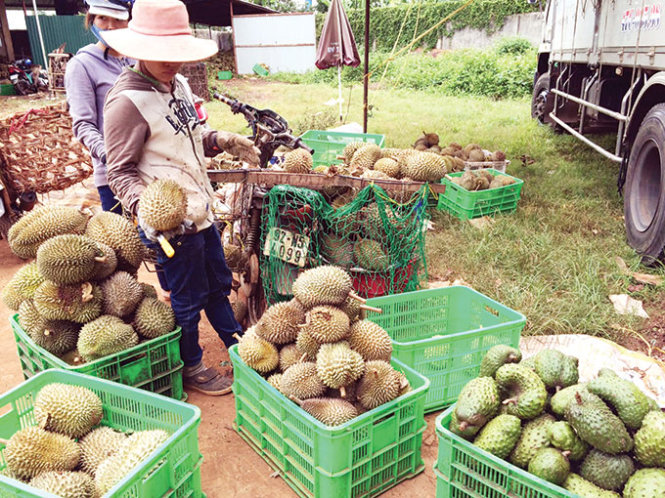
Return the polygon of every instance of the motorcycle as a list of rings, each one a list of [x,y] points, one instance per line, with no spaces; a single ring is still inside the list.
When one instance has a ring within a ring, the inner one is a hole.
[[[8,68],[10,81],[13,85],[18,95],[26,95],[40,91],[48,91],[48,73],[38,65],[34,65],[30,59],[20,59],[12,63]]]

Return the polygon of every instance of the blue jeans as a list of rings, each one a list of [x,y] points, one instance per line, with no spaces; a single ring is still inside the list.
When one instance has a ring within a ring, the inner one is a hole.
[[[122,207],[119,200],[115,199],[115,195],[108,185],[106,185],[97,187],[101,202],[102,208],[105,211],[109,211],[118,214],[122,215]]]
[[[233,334],[242,332],[241,326],[236,320],[228,298],[231,290],[232,275],[225,261],[219,230],[214,225],[195,234],[177,236],[170,240],[175,252],[173,258],[168,258],[158,244],[148,240],[142,230],[139,230],[143,243],[157,253],[157,263],[161,265],[166,282],[171,290],[171,305],[176,317],[176,322],[182,327],[182,336],[180,342],[181,355],[185,366],[194,366],[202,360],[202,350],[199,344],[199,330],[200,312],[204,310],[209,321],[227,348],[237,342]]]

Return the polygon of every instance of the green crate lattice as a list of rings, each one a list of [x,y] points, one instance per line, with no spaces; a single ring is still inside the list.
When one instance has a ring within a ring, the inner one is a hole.
[[[429,381],[397,360],[393,360],[393,366],[406,375],[413,390],[390,402],[373,409],[346,423],[335,427],[326,426],[307,413],[272,387],[256,372],[241,361],[234,344],[229,351],[234,367],[234,390],[236,405],[236,418],[234,426],[240,435],[273,469],[277,470],[286,482],[300,497],[333,498],[370,498],[423,471],[421,453],[422,435],[426,426],[423,415],[425,395]]]
[[[182,375],[183,362],[181,361],[179,343],[181,332],[180,327],[165,335],[146,341],[126,350],[80,365],[71,365],[37,345],[21,327],[16,314],[10,319],[24,376],[27,379],[46,369],[57,368],[101,378],[164,395],[179,400],[187,397],[183,390]]]
[[[197,430],[200,422],[200,411],[197,407],[113,382],[73,372],[56,369],[49,369],[29,379],[0,397],[0,438],[9,439],[18,429],[36,425],[33,413],[33,405],[36,395],[43,386],[55,382],[81,386],[92,390],[101,398],[103,405],[103,418],[101,424],[126,432],[131,431],[161,429],[171,433],[170,438],[102,498],[175,497],[199,498],[206,496],[202,493],[200,467],[203,458],[199,451]],[[16,498],[57,498],[56,496],[36,489],[0,474],[0,496]],[[5,470],[4,443],[0,443],[0,471]]]
[[[424,230],[428,217],[426,201],[429,186],[425,185],[404,203],[399,203],[390,198],[384,190],[375,185],[369,185],[355,194],[348,203],[336,209],[327,201],[323,194],[313,190],[285,185],[280,185],[271,189],[265,200],[262,217],[261,248],[265,247],[266,238],[273,228],[281,228],[310,238],[306,267],[334,264],[345,268],[351,275],[355,292],[364,297],[391,294],[418,289],[421,280],[426,278],[426,261],[424,247]],[[301,268],[274,255],[265,256],[262,249],[260,261],[262,280],[267,302],[271,304],[291,298],[291,286]],[[353,256],[353,245],[360,239],[378,240],[387,256],[386,263],[387,268],[367,270],[359,267]],[[341,242],[342,246],[335,247],[331,242],[332,238]],[[325,193],[330,198],[335,196],[331,193]]]
[[[384,328],[391,337],[393,344],[393,356],[429,379],[431,384],[427,396],[425,406],[426,412],[436,411],[455,402],[463,386],[478,375],[481,360],[488,349],[497,344],[504,344],[517,347],[526,319],[523,315],[470,288],[463,286],[452,286],[439,289],[430,289],[390,296],[384,296],[368,300],[369,305],[382,309],[382,314],[367,311],[367,318]]]
[[[452,406],[436,418],[436,430],[439,440],[438,459],[434,468],[437,479],[436,498],[575,498],[579,496],[539,478],[475,446],[470,442],[448,431],[454,406]]]
[[[304,143],[314,150],[313,161],[313,166],[339,164],[344,162],[336,157],[343,152],[346,145],[353,142],[363,142],[375,144],[382,148],[385,142],[385,136],[378,134],[368,134],[332,131],[320,130],[307,130],[301,137]]]

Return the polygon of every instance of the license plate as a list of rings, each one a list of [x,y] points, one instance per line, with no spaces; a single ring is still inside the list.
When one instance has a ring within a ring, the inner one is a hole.
[[[297,266],[301,267],[305,266],[310,238],[306,236],[297,234],[287,230],[276,227],[272,227],[266,239],[263,254],[270,257],[274,257]]]

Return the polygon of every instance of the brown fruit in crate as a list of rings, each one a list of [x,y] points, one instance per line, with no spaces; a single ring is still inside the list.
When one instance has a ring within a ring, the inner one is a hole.
[[[326,387],[317,375],[317,367],[315,362],[300,362],[290,367],[284,372],[281,379],[279,390],[287,396],[294,396],[300,399],[306,399],[321,396],[326,391]]]
[[[277,368],[279,361],[279,354],[275,346],[271,343],[260,337],[254,332],[249,329],[239,341],[238,353],[242,360],[250,367],[260,373],[267,373]]]
[[[94,476],[99,465],[104,460],[117,452],[124,443],[127,437],[125,433],[114,430],[110,427],[102,426],[89,433],[79,441],[81,449],[81,456],[80,469]]]
[[[174,313],[171,306],[153,297],[145,297],[139,304],[136,310],[132,324],[137,333],[141,336],[147,339],[152,339],[172,332],[176,326]]]
[[[467,155],[470,154],[471,151],[476,149],[481,150],[482,150],[481,146],[477,144],[473,143],[470,143],[463,148],[463,150]]]
[[[468,161],[471,162],[484,162],[485,160],[485,156],[484,152],[480,149],[472,149],[468,154]]]
[[[312,308],[307,314],[305,324],[301,326],[302,331],[307,333],[320,344],[335,342],[345,339],[348,335],[350,331],[350,321],[348,315],[338,308],[330,305],[324,305]]]
[[[130,272],[136,271],[142,262],[145,255],[145,247],[141,241],[136,228],[129,220],[120,215],[110,212],[100,212],[91,218],[85,230],[85,235],[112,248],[115,251],[118,263],[118,269]]]
[[[287,344],[280,349],[279,354],[279,369],[283,372],[287,370],[291,366],[299,362],[305,353],[299,350],[296,344]]]
[[[471,170],[466,170],[460,178],[460,182],[459,185],[463,188],[469,191],[473,191],[475,188],[476,177]]]
[[[462,150],[463,148],[460,144],[455,142],[451,142],[448,146],[450,148],[456,151]]]
[[[365,144],[355,152],[351,160],[350,165],[352,168],[371,169],[376,161],[381,158],[381,150],[379,146],[375,144]]]
[[[487,179],[488,183],[490,183],[494,178],[494,176],[488,170],[484,169],[481,169],[476,171],[477,176],[482,176]]]
[[[3,301],[7,307],[15,311],[19,310],[21,303],[25,300],[32,299],[37,288],[43,283],[45,279],[39,272],[36,262],[33,262],[21,267],[4,287],[1,294]]]
[[[342,399],[334,398],[313,398],[304,400],[294,400],[308,413],[318,420],[327,425],[332,426],[340,425],[345,423],[359,415],[357,410],[354,405]]]
[[[301,148],[297,148],[285,154],[282,166],[285,171],[295,173],[311,173],[313,164],[313,159],[311,154],[307,151]]]
[[[391,365],[384,361],[380,360],[366,362],[365,373],[358,383],[357,388],[357,395],[358,399],[363,406],[368,409],[372,409],[396,398],[403,386],[402,379],[397,371],[394,370]]]
[[[506,159],[506,155],[503,151],[499,150],[496,150],[492,155],[491,160],[494,161],[505,161]]]
[[[106,279],[100,284],[103,296],[103,313],[120,317],[124,317],[134,312],[143,298],[143,288],[136,278],[124,271],[118,271]]]
[[[423,136],[425,140],[426,145],[428,145],[428,147],[431,147],[439,144],[440,139],[438,134],[432,132],[430,133],[423,131]]]
[[[474,190],[478,191],[482,190],[485,190],[489,188],[490,182],[484,175],[477,175],[475,182]]]
[[[342,153],[344,157],[344,161],[346,164],[350,164],[354,154],[359,149],[365,145],[365,143],[360,141],[356,142],[352,142],[346,145]]]
[[[74,440],[67,436],[47,431],[38,427],[34,426],[22,429],[15,433],[9,440],[4,450],[3,455],[9,469],[21,479],[30,479],[44,472],[55,471],[66,471],[74,469],[79,464],[80,454],[80,447]]]
[[[361,355],[365,361],[380,360],[389,362],[392,354],[392,342],[390,337],[386,331],[379,325],[368,320],[359,320],[352,325],[349,340],[350,347]]]
[[[315,361],[320,345],[310,334],[303,330],[301,330],[296,341],[296,347],[302,354],[306,355],[305,360],[308,361]]]
[[[426,144],[424,143],[419,143],[413,146],[416,151],[424,151],[428,150],[428,148]]]
[[[325,344],[321,345],[317,357],[316,364],[317,374],[319,378],[325,385],[334,389],[341,389],[342,395],[344,395],[343,388],[360,378],[364,372],[365,366],[362,355],[350,349],[348,342],[344,341],[331,344]]]
[[[102,293],[99,286],[87,282],[77,285],[58,286],[50,281],[44,281],[35,292],[33,301],[39,313],[48,320],[67,320],[79,323],[86,323],[98,317],[102,310]]]
[[[294,306],[289,302],[281,302],[270,306],[264,313],[256,324],[255,329],[258,336],[274,344],[286,344],[295,341],[300,330],[299,325],[305,321],[305,314],[302,307]]]

